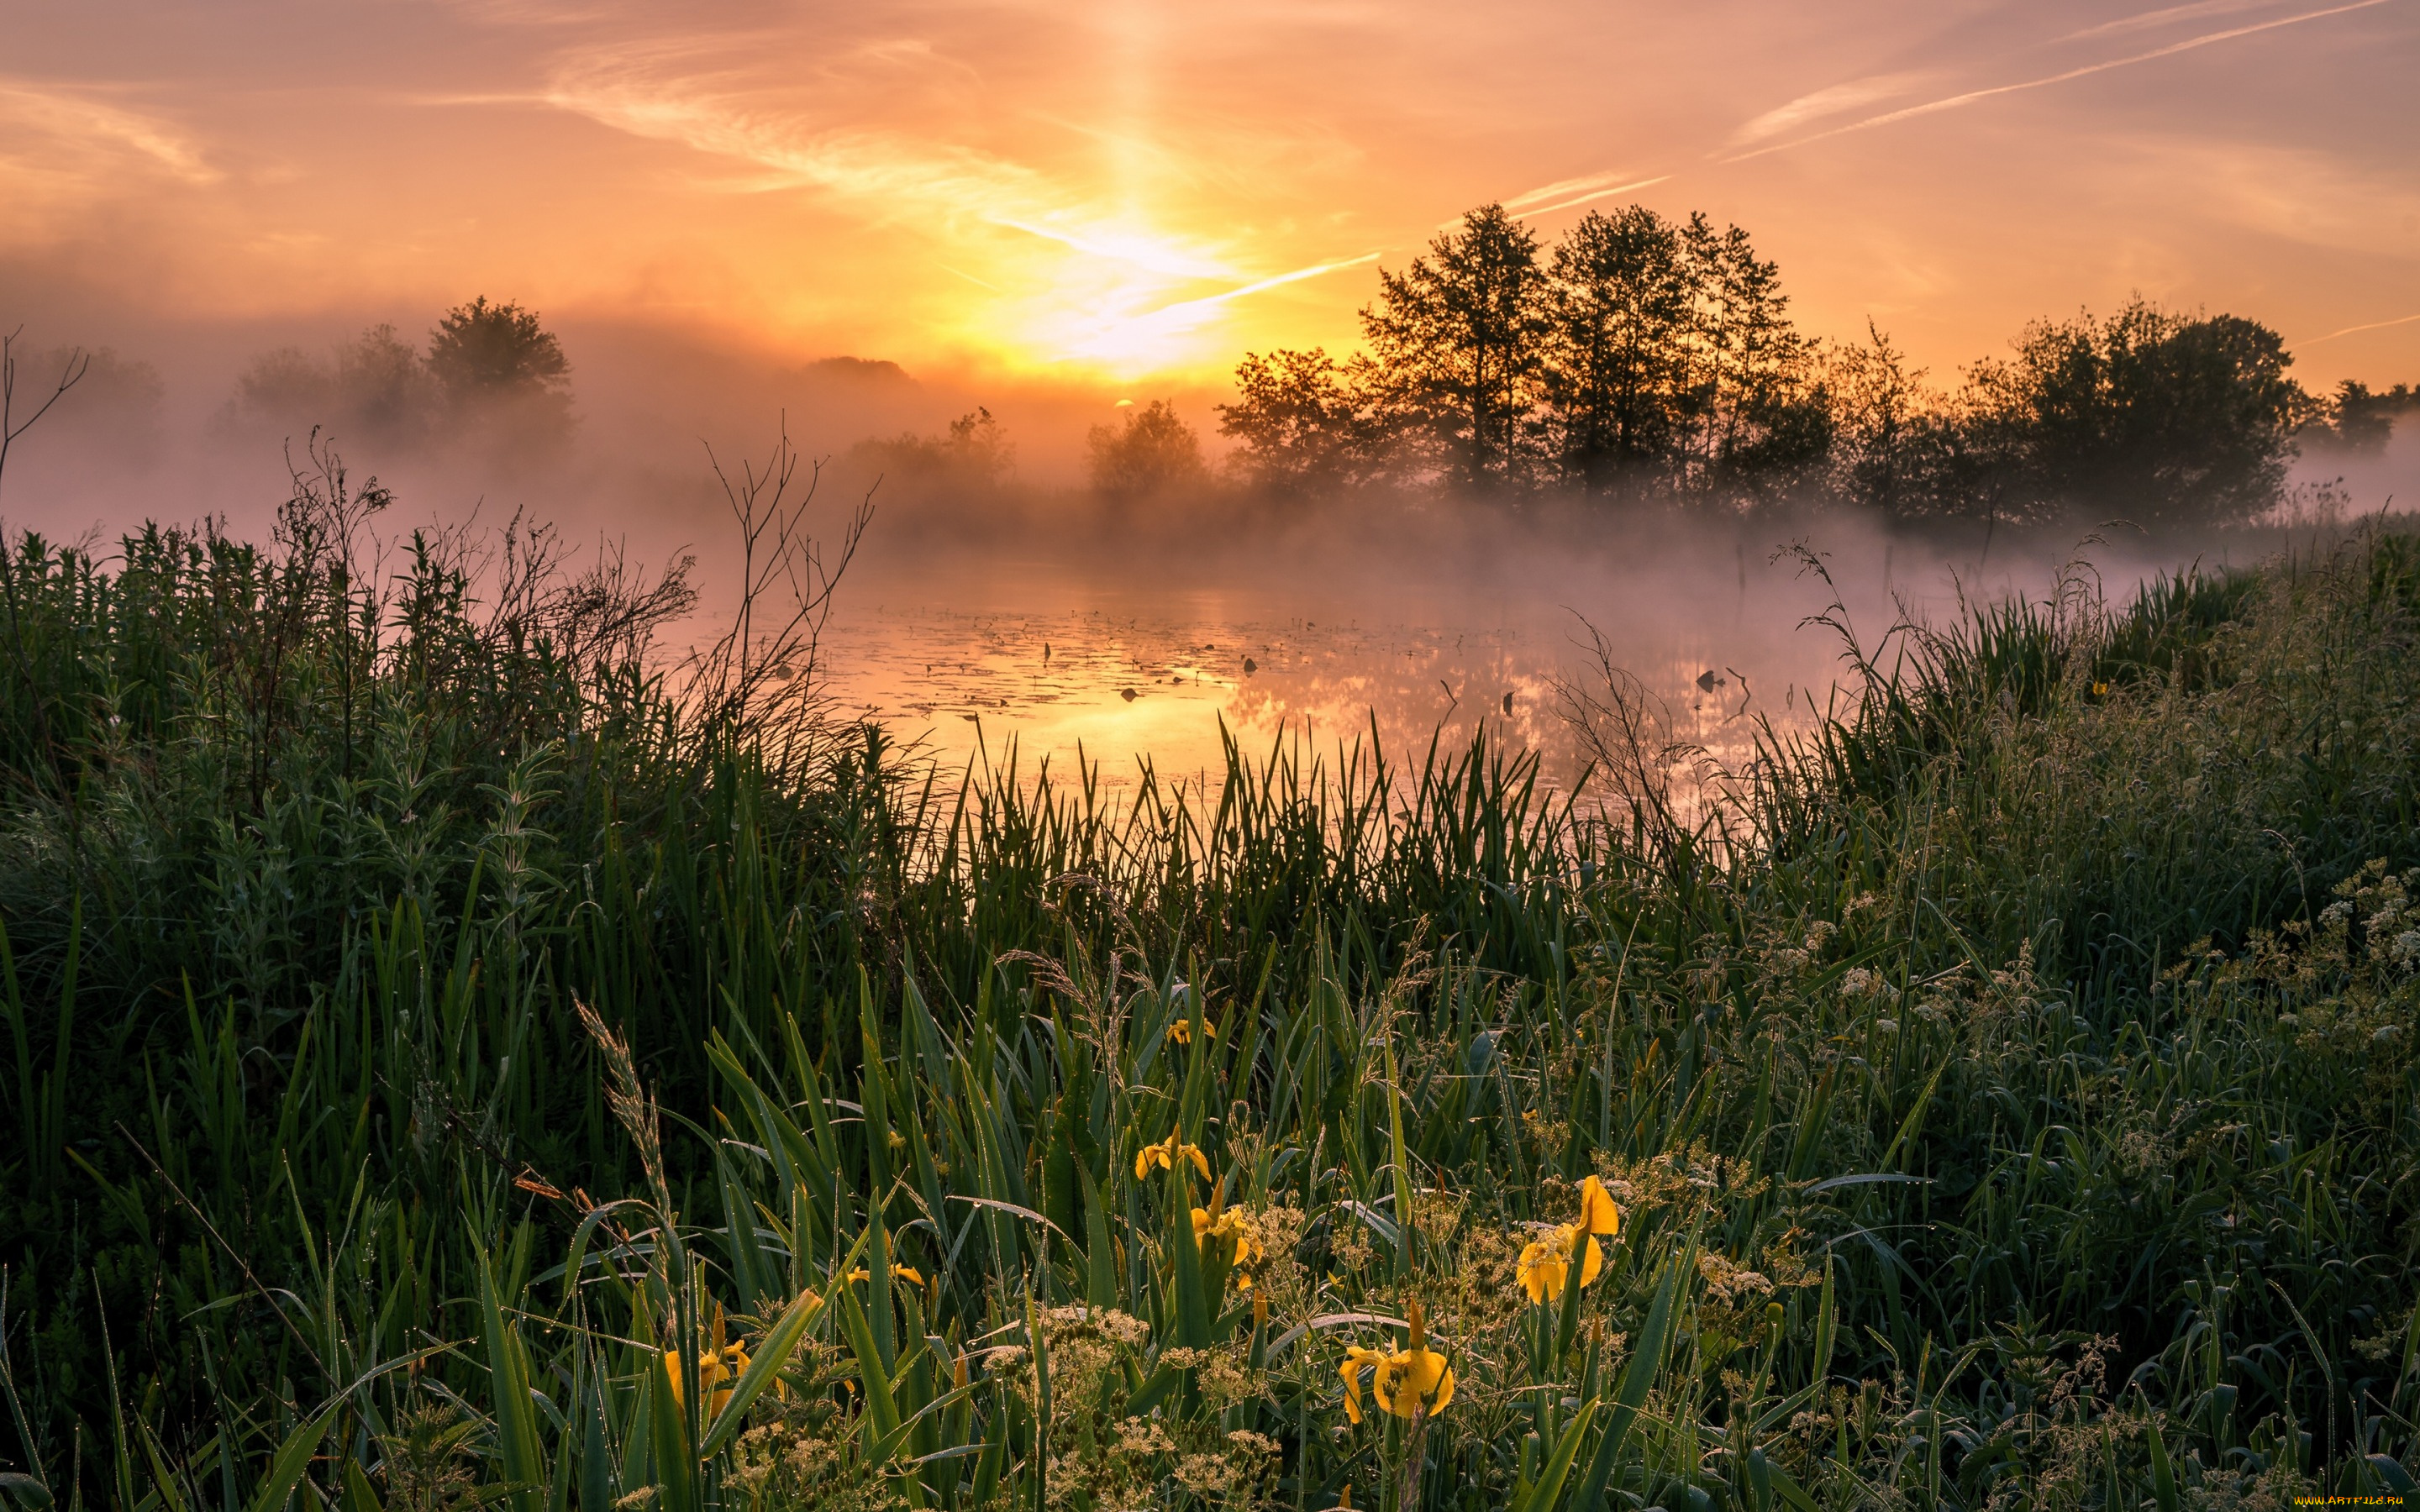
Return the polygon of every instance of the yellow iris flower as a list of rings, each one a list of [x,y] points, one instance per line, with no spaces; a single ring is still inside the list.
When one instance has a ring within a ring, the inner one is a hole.
[[[710,1331],[711,1344],[702,1353],[698,1363],[698,1381],[707,1404],[706,1421],[710,1422],[720,1415],[735,1392],[738,1378],[748,1369],[750,1358],[741,1343],[723,1344],[725,1326],[721,1306],[715,1304]],[[685,1387],[682,1356],[677,1349],[663,1351],[663,1364],[675,1403],[685,1407]]]
[[[1170,1026],[1169,1036],[1176,1044],[1187,1045],[1191,1043],[1193,1021],[1189,1019],[1177,1019]],[[1208,1037],[1214,1039],[1218,1036],[1216,1026],[1204,1018],[1202,1022],[1202,1032]]]
[[[1517,1265],[1517,1280],[1534,1304],[1543,1304],[1562,1294],[1575,1250],[1584,1239],[1585,1247],[1580,1285],[1590,1286],[1603,1269],[1603,1253],[1594,1236],[1586,1235],[1577,1225],[1561,1225],[1524,1247]]]
[[[1264,1256],[1263,1247],[1239,1210],[1212,1211],[1197,1208],[1191,1210],[1191,1220],[1197,1245],[1205,1246],[1212,1238],[1231,1240],[1234,1246],[1230,1263],[1240,1270],[1257,1265]]]
[[[1611,1195],[1596,1176],[1590,1175],[1580,1184],[1581,1212],[1578,1225],[1590,1234],[1609,1237],[1618,1236],[1621,1226],[1621,1211]]]
[[[893,1281],[904,1280],[920,1287],[929,1288],[926,1279],[917,1268],[905,1265],[894,1265],[890,1268]],[[862,1267],[852,1269],[845,1279],[851,1284],[870,1279],[870,1273]]]
[[[1182,1143],[1177,1133],[1172,1132],[1166,1140],[1156,1145],[1146,1146],[1137,1155],[1134,1168],[1137,1180],[1144,1180],[1153,1168],[1173,1169],[1178,1161],[1189,1159],[1204,1181],[1210,1179],[1210,1171],[1206,1158],[1197,1147]]]
[[[1347,1390],[1347,1415],[1356,1425],[1361,1421],[1360,1375],[1368,1369],[1372,1395],[1380,1408],[1406,1420],[1423,1409],[1432,1413],[1443,1411],[1452,1398],[1456,1378],[1445,1355],[1426,1347],[1422,1309],[1416,1298],[1406,1307],[1410,1335],[1407,1348],[1392,1352],[1349,1346],[1342,1371]]]

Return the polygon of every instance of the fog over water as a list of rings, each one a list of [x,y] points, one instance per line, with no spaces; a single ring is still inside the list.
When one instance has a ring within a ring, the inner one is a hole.
[[[1410,516],[1348,532],[1307,530],[1235,546],[1205,541],[1190,560],[1160,550],[1134,560],[892,549],[875,534],[845,584],[821,650],[835,712],[872,719],[948,766],[1016,764],[1028,775],[1045,759],[1063,778],[1080,757],[1106,788],[1131,785],[1145,755],[1162,779],[1216,775],[1228,733],[1251,756],[1283,744],[1328,759],[1374,736],[1391,758],[1419,757],[1432,736],[1457,748],[1477,734],[1544,754],[1546,783],[1568,788],[1581,763],[1559,694],[1564,682],[1603,690],[1596,640],[1670,716],[1669,733],[1728,762],[1745,756],[1762,720],[1789,730],[1831,698],[1844,671],[1840,636],[1807,620],[1839,606],[1869,650],[1905,614],[1938,623],[1955,614],[1960,599],[2045,593],[2067,552],[2034,541],[1960,557],[1842,517],[1802,524],[1512,524]],[[2115,542],[2089,548],[2113,595],[2170,563]],[[1828,583],[1786,548],[1801,542],[1823,558]]]
[[[829,541],[869,490],[876,512],[825,628],[818,667],[834,715],[880,721],[895,741],[954,769],[977,762],[1071,776],[1079,757],[1108,788],[1131,785],[1145,756],[1164,778],[1190,778],[1221,766],[1223,729],[1255,755],[1284,739],[1326,758],[1374,734],[1392,757],[1417,757],[1433,735],[1456,748],[1477,734],[1544,752],[1548,783],[1569,785],[1580,765],[1558,683],[1602,678],[1591,636],[1671,714],[1671,734],[1736,759],[1762,719],[1788,729],[1831,695],[1843,670],[1838,635],[1802,623],[1839,601],[1869,648],[1906,612],[1939,623],[1968,599],[2045,592],[2081,532],[1949,537],[1892,532],[1852,513],[1710,522],[1532,507],[1523,512],[1390,501],[1159,511],[1111,521],[1080,486],[1083,427],[1118,412],[1100,393],[923,380],[880,363],[789,364],[702,349],[631,327],[568,331],[581,423],[566,446],[543,455],[335,439],[357,484],[374,474],[396,497],[377,526],[392,552],[416,525],[551,520],[582,560],[613,543],[652,568],[690,556],[700,606],[664,648],[668,658],[728,625],[737,579],[736,533],[708,454],[731,469],[764,456],[784,428],[808,460],[827,463],[807,524]],[[147,517],[176,524],[216,516],[240,538],[264,539],[287,488],[287,437],[228,424],[227,398],[240,363],[274,341],[342,340],[330,330],[134,333],[121,355],[150,366],[155,380],[74,391],[12,454],[0,492],[0,522],[102,545]],[[982,403],[1016,445],[1011,486],[979,499],[885,473],[860,440],[933,435]],[[2420,480],[2420,426],[2405,425],[2383,455],[2301,460],[2298,486],[2337,481],[2347,508],[2406,507]],[[2149,574],[2259,549],[2246,541],[2148,543],[2118,530],[2088,551],[2114,600]],[[1216,438],[1209,396],[1180,399],[1195,428]],[[1785,549],[1803,540],[1833,575],[1827,584]],[[20,376],[20,399],[47,381],[37,362]]]

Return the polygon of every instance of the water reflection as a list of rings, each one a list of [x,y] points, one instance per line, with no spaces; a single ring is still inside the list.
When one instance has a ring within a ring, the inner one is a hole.
[[[1600,585],[1595,595],[1541,591],[1366,594],[1346,583],[1153,593],[1069,573],[1027,569],[943,583],[925,578],[859,583],[826,634],[821,657],[839,713],[881,721],[896,738],[952,766],[1016,750],[1020,770],[1070,773],[1080,757],[1109,788],[1132,783],[1144,755],[1163,779],[1208,776],[1222,768],[1221,726],[1255,755],[1280,739],[1306,739],[1322,754],[1373,734],[1392,756],[1416,758],[1433,737],[1458,746],[1484,728],[1492,739],[1542,752],[1548,784],[1567,789],[1582,768],[1579,741],[1558,710],[1559,679],[1600,679],[1588,624],[1606,629],[1615,657],[1672,716],[1671,734],[1729,757],[1744,751],[1758,715],[1783,719],[1805,705],[1804,684],[1830,678],[1829,650],[1793,635],[1804,594],[1779,594],[1714,637],[1683,615],[1641,616],[1632,595]]]

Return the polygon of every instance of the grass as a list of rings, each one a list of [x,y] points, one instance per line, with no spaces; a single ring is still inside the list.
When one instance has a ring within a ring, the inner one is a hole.
[[[1767,744],[1705,807],[1580,810],[1544,795],[1525,752],[1235,751],[1211,789],[1144,782],[1128,801],[1018,772],[920,776],[871,733],[677,693],[647,671],[648,593],[536,570],[489,594],[445,542],[418,542],[393,591],[353,560],[357,501],[332,476],[305,490],[270,549],[147,532],[107,564],[26,538],[11,546],[0,647],[0,926],[6,927],[0,1495],[29,1506],[214,1507],[1258,1506],[1611,1508],[2281,1504],[2299,1492],[2406,1489],[2420,1442],[2420,1320],[2412,1293],[2420,1119],[2412,1051],[2420,777],[2420,541],[2385,530],[2250,573],[2168,580],[2113,609],[2086,585],[1853,651],[1863,694],[1829,723]],[[1613,1197],[1619,1233],[1575,1233],[1591,1180]]]

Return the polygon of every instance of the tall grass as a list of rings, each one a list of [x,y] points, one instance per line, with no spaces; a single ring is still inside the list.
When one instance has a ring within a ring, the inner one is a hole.
[[[1582,1506],[2130,1505],[2405,1488],[2420,1443],[2412,1036],[2420,549],[2394,532],[2235,577],[2168,581],[2116,610],[2085,589],[1854,650],[1862,696],[1726,780],[1703,808],[1580,809],[1546,795],[1526,752],[1232,749],[1221,783],[1101,791],[1018,771],[922,774],[861,732],[709,717],[648,675],[644,611],[600,637],[572,611],[654,594],[531,573],[508,614],[426,542],[391,599],[364,585],[326,486],[269,551],[147,532],[105,564],[22,539],[5,563],[8,794],[0,827],[8,1151],[0,1155],[8,1475],[18,1501],[157,1506]],[[1619,1233],[1575,1234],[1590,1178],[1620,1210]]]

